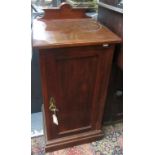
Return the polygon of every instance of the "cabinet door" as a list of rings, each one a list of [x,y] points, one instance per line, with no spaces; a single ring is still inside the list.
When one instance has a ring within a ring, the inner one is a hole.
[[[101,127],[101,122],[103,111],[107,87],[111,65],[111,63],[113,52],[113,46],[106,48],[95,46],[89,47],[74,47],[59,49],[50,49],[40,50],[41,75],[42,79],[42,87],[44,99],[45,120],[46,124],[47,140],[49,140],[57,138],[71,135],[85,132],[95,130],[99,130]],[[58,110],[60,110],[56,113],[58,120],[58,125],[54,125],[52,118],[52,113],[49,109],[49,101],[52,96],[55,100],[55,104]]]

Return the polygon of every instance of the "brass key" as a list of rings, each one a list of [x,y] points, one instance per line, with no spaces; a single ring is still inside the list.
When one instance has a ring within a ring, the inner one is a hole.
[[[55,113],[57,111],[59,110],[57,109],[55,104],[55,100],[52,96],[50,99],[50,103],[49,110]]]
[[[56,115],[56,111],[58,111],[58,109],[57,109],[55,104],[55,100],[52,96],[50,99],[50,104],[49,109],[52,113],[53,111],[52,119],[53,117],[53,123],[57,125],[58,125],[58,119]]]

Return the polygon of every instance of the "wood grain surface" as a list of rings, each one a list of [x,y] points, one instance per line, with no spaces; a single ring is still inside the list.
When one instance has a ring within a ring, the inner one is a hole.
[[[37,47],[41,49],[46,48],[64,47],[75,46],[94,45],[98,45],[106,43],[117,43],[121,42],[121,39],[107,28],[96,21],[92,19],[71,19],[51,20],[46,20],[42,19],[44,20],[35,20],[33,26],[33,47]]]
[[[59,7],[54,7],[51,9],[43,9],[45,13],[43,18],[41,19],[71,19],[84,18],[88,18],[90,17],[86,16],[86,9],[82,8],[71,8],[73,7],[69,4],[65,2],[61,3]]]

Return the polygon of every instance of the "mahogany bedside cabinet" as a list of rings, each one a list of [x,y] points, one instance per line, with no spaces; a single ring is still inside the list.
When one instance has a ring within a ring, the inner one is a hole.
[[[85,14],[79,9],[73,9],[67,4],[65,4],[55,10],[51,9],[45,10],[45,16],[41,19],[33,21],[33,48],[37,48],[39,51],[43,100],[43,105],[44,127],[46,143],[45,148],[46,152],[52,151],[80,144],[98,140],[103,137],[102,128],[102,119],[107,91],[108,84],[112,61],[115,44],[121,42],[121,39],[107,28],[91,18],[85,18]]]

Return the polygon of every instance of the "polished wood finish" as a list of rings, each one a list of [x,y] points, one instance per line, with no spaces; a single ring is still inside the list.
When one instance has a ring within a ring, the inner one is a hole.
[[[33,29],[33,46],[39,50],[40,65],[41,71],[42,90],[44,103],[43,107],[46,144],[45,149],[47,152],[63,148],[93,141],[103,137],[102,128],[102,120],[107,92],[108,83],[110,74],[115,44],[121,42],[121,39],[107,28],[106,27],[91,19],[55,19],[57,20],[49,19],[42,19],[35,22]],[[52,118],[53,113],[49,109],[49,102],[51,97],[54,97],[56,106],[59,111],[56,113],[59,124],[57,125],[54,124]],[[36,35],[41,35],[37,37]]]
[[[121,39],[116,35],[110,31],[109,30],[109,29],[92,19],[65,19],[61,20],[45,20],[37,21],[39,20],[34,21],[33,28],[33,46],[41,49],[45,48],[45,49],[49,48],[64,47],[78,46],[91,45],[99,45],[109,43],[117,43],[121,41]]]
[[[70,5],[65,2],[64,2],[58,7],[57,7],[50,9],[43,9],[45,13],[44,17],[41,19],[48,19],[46,20],[51,19],[75,19],[84,18],[88,18],[85,13],[86,13],[86,9],[80,8],[72,8],[71,5]]]
[[[90,142],[91,140],[95,140],[95,138],[100,138],[104,135],[101,131],[102,119],[107,88],[114,48],[114,46],[112,45],[107,48],[103,48],[102,46],[91,46],[63,48],[45,49],[40,49],[40,55],[41,69],[43,94],[44,98],[45,122],[46,126],[47,140],[46,150],[48,151],[62,148],[67,146],[71,146],[85,142]],[[57,127],[52,121],[52,114],[49,110],[49,101],[51,96],[55,96],[54,97],[56,101],[56,105],[60,112],[57,112],[57,116],[59,121],[59,125]]]

